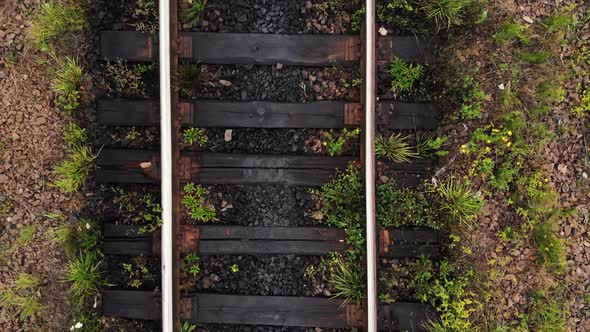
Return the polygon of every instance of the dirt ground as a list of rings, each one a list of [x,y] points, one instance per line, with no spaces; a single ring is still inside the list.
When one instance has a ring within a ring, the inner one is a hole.
[[[69,195],[51,186],[51,169],[63,156],[62,132],[68,121],[68,116],[51,105],[52,96],[44,65],[36,63],[34,53],[26,51],[24,36],[34,9],[40,1],[4,1],[0,5],[0,204],[6,208],[0,216],[0,245],[4,248],[11,247],[22,229],[29,225],[37,225],[37,230],[31,241],[3,257],[0,267],[0,285],[8,285],[21,273],[30,273],[41,281],[41,300],[45,307],[44,312],[35,319],[26,323],[20,322],[17,310],[0,305],[0,324],[2,331],[67,331],[71,323],[67,306],[68,293],[67,286],[62,280],[66,264],[64,252],[47,235],[47,231],[55,222],[43,216],[49,212],[60,212],[67,216],[75,216],[83,203],[82,194]],[[16,64],[7,64],[5,60],[9,54],[16,55]]]

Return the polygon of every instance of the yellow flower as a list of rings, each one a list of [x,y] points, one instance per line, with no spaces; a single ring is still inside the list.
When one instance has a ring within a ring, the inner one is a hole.
[[[544,179],[545,182],[549,182],[549,179],[547,178]]]
[[[501,130],[494,128],[493,127],[492,132],[497,133]]]
[[[502,141],[507,142],[508,140],[508,138],[506,137],[502,137]]]
[[[327,146],[327,142],[323,142],[323,145],[326,146]]]
[[[485,150],[485,152],[490,152],[491,150],[491,148],[490,147],[486,147]]]
[[[512,136],[512,131],[508,131],[507,134],[510,136]]]
[[[512,142],[507,142],[506,146],[509,147],[512,145]]]
[[[491,144],[491,140],[487,140],[486,142],[487,144]]]

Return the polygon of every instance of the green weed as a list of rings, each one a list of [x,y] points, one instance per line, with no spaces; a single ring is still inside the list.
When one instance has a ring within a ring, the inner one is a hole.
[[[106,66],[106,71],[107,75],[112,81],[114,85],[114,89],[116,93],[124,97],[138,97],[146,95],[145,86],[143,80],[143,76],[154,68],[154,64],[146,65],[142,64],[128,65],[126,61],[119,59],[114,62],[108,62]]]
[[[58,95],[56,100],[57,104],[63,107],[67,110],[70,111],[77,109],[80,103],[80,88],[84,74],[84,69],[76,59],[67,57],[66,60],[58,64],[60,68],[55,73],[52,82],[52,88]]]
[[[11,51],[7,51],[4,56],[4,61],[7,66],[12,66],[16,65],[17,61],[17,57],[15,52]]]
[[[567,267],[565,256],[566,256],[565,247],[562,239],[557,236],[555,231],[556,225],[556,217],[552,216],[539,224],[533,229],[533,236],[538,248],[538,262],[546,266],[551,270],[557,273],[564,273]]]
[[[352,302],[356,304],[361,304],[362,299],[366,297],[365,274],[364,270],[360,268],[360,264],[350,257],[340,256],[339,257],[330,276],[330,282],[334,289],[333,297],[344,298],[345,303]]]
[[[336,133],[332,130],[323,132],[324,140],[322,143],[325,148],[330,156],[340,155],[345,150],[345,146],[349,145],[351,140],[355,139],[360,133],[360,129],[348,130],[347,128],[343,128],[340,133]]]
[[[407,141],[407,137],[402,137],[401,132],[396,134],[393,134],[386,138],[378,134],[375,140],[375,155],[379,158],[384,158],[398,163],[409,162],[411,158],[419,158],[420,156],[413,147],[411,147]]]
[[[238,265],[234,263],[234,264],[230,266],[230,271],[233,273],[238,273],[239,271],[239,267]]]
[[[546,31],[551,32],[555,32],[560,30],[565,27],[573,25],[575,22],[575,16],[570,13],[562,13],[557,15],[553,15],[544,20],[543,20],[542,24]]]
[[[147,32],[151,33],[155,33],[158,28],[158,11],[156,2],[153,0],[136,0],[136,6],[133,14],[134,18],[137,22],[133,24],[137,31]]]
[[[130,263],[122,263],[123,270],[125,274],[126,281],[126,285],[133,288],[139,288],[144,282],[149,281],[153,281],[157,278],[150,270],[147,265],[146,260],[144,256],[137,256],[133,257]]]
[[[193,144],[197,143],[198,147],[202,147],[206,145],[208,141],[208,138],[203,129],[199,128],[192,127],[190,128],[185,128],[182,134],[183,143],[187,144],[192,146]]]
[[[484,203],[481,197],[475,196],[465,185],[461,184],[455,180],[451,179],[440,183],[436,190],[440,200],[439,202],[441,211],[448,217],[449,222],[455,223],[453,222],[467,223],[475,219],[483,206]]]
[[[141,137],[141,135],[140,131],[136,130],[136,129],[133,125],[124,138],[129,141],[134,141]]]
[[[405,91],[409,91],[413,88],[416,81],[422,76],[423,72],[423,67],[420,65],[407,64],[404,60],[398,57],[394,57],[390,66],[389,71],[391,78],[391,90],[395,92],[398,91],[402,92]]]
[[[426,14],[427,19],[431,20],[435,24],[437,32],[443,29],[448,29],[454,26],[460,25],[464,23],[465,13],[468,8],[473,5],[474,1],[472,0],[418,0],[417,3],[420,11]]]
[[[520,59],[528,62],[534,64],[542,64],[547,62],[551,56],[551,53],[546,51],[535,51],[537,52],[527,53],[519,53],[515,55]]]
[[[440,137],[436,137],[429,135],[422,135],[418,134],[416,137],[416,151],[420,157],[429,158],[437,157],[441,157],[446,155],[450,152],[442,149],[445,145],[449,137],[444,136]]]
[[[87,146],[80,146],[70,150],[66,156],[65,160],[53,170],[53,173],[57,175],[58,180],[54,182],[54,186],[61,188],[67,192],[74,192],[80,189],[94,168],[94,161],[96,157]]]
[[[62,2],[52,1],[41,6],[40,10],[33,19],[28,35],[33,44],[42,51],[51,53],[55,53],[55,43],[60,43],[60,39],[65,39],[69,33],[83,30],[86,26],[86,14],[81,5],[75,2]]]
[[[68,147],[68,148],[72,149],[81,146],[86,142],[87,138],[86,130],[80,127],[75,123],[70,123],[64,131],[64,141]]]
[[[181,332],[197,332],[197,326],[192,324],[188,322],[183,322],[181,326]]]
[[[482,104],[485,99],[486,95],[484,91],[480,88],[479,83],[472,77],[468,76],[464,78],[462,89],[462,102],[461,107],[458,113],[458,118],[465,120],[479,119],[482,115]]]
[[[566,323],[565,319],[566,311],[562,302],[555,298],[552,298],[543,291],[539,291],[534,294],[534,299],[529,314],[530,319],[535,331],[544,332],[561,332],[566,331]]]
[[[41,303],[39,298],[40,288],[40,283],[37,278],[29,274],[24,273],[19,275],[10,288],[5,285],[0,288],[0,303],[7,306],[13,306],[19,308],[20,314],[20,320],[23,321],[31,317],[38,316],[45,308]]]
[[[208,0],[192,0],[188,8],[183,11],[182,16],[184,21],[190,24],[195,25],[201,20],[206,8],[207,8]]]
[[[98,293],[98,287],[105,284],[102,273],[100,270],[101,261],[100,261],[96,252],[89,252],[91,253],[84,254],[70,261],[67,268],[65,281],[70,282],[70,291],[81,306]]]
[[[523,24],[519,24],[512,21],[506,21],[502,23],[499,31],[492,36],[497,41],[502,42],[506,42],[510,41],[517,40],[524,44],[528,44],[530,41],[530,35],[531,33],[528,26]]]
[[[208,80],[208,68],[206,65],[192,64],[182,64],[179,69],[179,92],[182,97],[187,98],[192,98],[195,90],[199,87],[205,84]]]
[[[188,254],[184,257],[183,264],[183,271],[190,274],[194,277],[195,277],[200,274],[200,268],[199,261],[200,263],[200,258],[196,252],[192,252]]]
[[[572,112],[579,116],[583,116],[584,112],[589,112],[590,110],[590,89],[584,89],[583,93],[582,91],[582,96],[580,105],[572,109]]]
[[[560,102],[564,100],[566,96],[566,92],[563,86],[563,78],[555,76],[557,77],[552,77],[540,83],[537,87],[537,94],[538,98],[541,103],[549,104],[556,103]]]
[[[207,205],[205,201],[207,192],[207,190],[201,186],[193,183],[187,183],[184,187],[183,191],[184,193],[182,200],[183,206],[187,209],[189,217],[197,221],[202,222],[207,222],[213,220],[216,216],[216,212],[214,208]]]
[[[386,228],[392,227],[412,226],[429,227],[435,229],[439,229],[443,226],[441,218],[439,218],[436,207],[433,203],[433,200],[427,195],[426,190],[396,189],[390,184],[382,184],[377,187],[377,196],[378,200],[377,207],[377,216],[380,226]]]

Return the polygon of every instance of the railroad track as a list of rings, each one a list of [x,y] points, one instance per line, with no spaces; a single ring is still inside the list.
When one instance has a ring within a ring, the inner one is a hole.
[[[324,101],[293,103],[254,100],[246,101],[198,99],[181,100],[178,94],[178,68],[180,62],[218,65],[297,66],[316,67],[335,66],[358,66],[364,62],[365,41],[358,35],[295,35],[243,33],[206,33],[178,31],[176,1],[170,1],[170,46],[171,94],[162,100],[146,99],[101,99],[97,101],[98,122],[107,126],[160,126],[162,102],[170,104],[170,138],[173,142],[164,155],[157,151],[103,148],[97,160],[96,182],[107,184],[124,184],[157,185],[166,181],[172,194],[170,220],[164,214],[164,230],[148,234],[142,233],[139,226],[110,222],[104,225],[104,254],[116,256],[145,255],[173,259],[163,269],[172,279],[163,278],[162,293],[111,288],[102,291],[104,314],[135,319],[164,320],[164,326],[172,321],[177,330],[181,322],[306,327],[367,329],[367,305],[348,303],[341,299],[322,296],[273,296],[181,291],[181,258],[193,251],[202,256],[324,256],[331,252],[344,252],[350,247],[342,229],[313,226],[282,227],[237,225],[230,220],[222,220],[217,224],[190,223],[181,205],[182,186],[190,182],[205,185],[250,186],[318,187],[328,182],[336,173],[352,162],[363,164],[363,148],[352,156],[335,157],[291,154],[255,154],[183,151],[179,142],[180,130],[184,125],[205,128],[294,129],[319,129],[362,128],[365,117],[364,101],[368,98],[375,100],[376,95],[363,95],[359,101]],[[395,229],[378,230],[378,258],[403,258],[424,255],[434,257],[440,254],[440,234],[431,231]],[[102,31],[101,36],[101,53],[104,60],[124,59],[130,62],[151,62],[160,60],[158,41],[166,40],[146,33],[130,31]],[[433,105],[384,100],[376,103],[375,116],[380,127],[392,130],[435,129],[440,119]],[[430,308],[418,303],[378,304],[378,329],[387,331],[419,330],[434,314]],[[419,62],[433,51],[430,40],[404,36],[381,36],[377,38],[376,64],[385,64],[395,56],[411,62]],[[397,183],[405,187],[415,187],[429,174],[429,160],[414,163],[389,165]],[[171,157],[170,166],[165,161]]]

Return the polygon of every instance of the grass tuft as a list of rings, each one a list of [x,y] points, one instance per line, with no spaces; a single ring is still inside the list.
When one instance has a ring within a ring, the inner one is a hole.
[[[55,73],[52,83],[52,90],[58,94],[57,103],[69,111],[74,110],[80,105],[80,93],[79,89],[81,85],[84,74],[84,69],[76,59],[67,57],[66,60],[59,64],[60,68]]]
[[[192,0],[188,8],[183,11],[182,16],[184,21],[188,23],[193,25],[198,23],[202,19],[205,9],[207,8],[208,0]]]
[[[70,261],[67,270],[65,280],[71,283],[70,290],[75,299],[76,297],[79,303],[83,304],[98,293],[98,287],[104,284],[103,277],[99,267],[101,262],[99,261],[97,252],[90,252]]]
[[[425,13],[427,19],[433,21],[436,27],[437,32],[443,29],[448,29],[454,26],[463,24],[465,12],[474,2],[473,0],[419,0],[418,5],[420,10]]]
[[[437,189],[436,189],[440,199],[440,207],[442,212],[448,216],[448,221],[453,223],[458,222],[463,223],[467,223],[475,219],[483,206],[483,200],[479,197],[475,196],[465,185],[459,183],[451,179],[440,183]]]
[[[339,256],[334,267],[334,269],[331,273],[330,282],[334,288],[335,292],[332,296],[342,298],[345,300],[344,304],[351,302],[357,304],[361,303],[362,299],[366,297],[365,278],[365,273],[356,261],[349,257],[345,257]]]
[[[83,30],[86,26],[86,14],[84,9],[78,4],[74,2],[70,2],[60,3],[56,1],[52,1],[41,6],[40,10],[32,21],[33,22],[28,34],[29,38],[36,47],[42,51],[51,53],[55,53],[55,42],[69,33]]]
[[[64,141],[69,149],[74,148],[82,145],[86,142],[87,138],[86,130],[80,127],[75,123],[70,123],[64,132]]]
[[[40,302],[39,295],[40,282],[33,275],[24,273],[19,275],[10,287],[4,286],[0,286],[0,304],[7,306],[13,306],[18,308],[20,312],[20,320],[23,321],[31,317],[39,315],[43,311],[44,307]]]
[[[534,227],[533,233],[533,237],[537,245],[538,261],[554,272],[559,273],[564,273],[567,267],[565,246],[562,239],[557,236],[555,231],[556,225],[556,217],[560,214],[555,214]]]
[[[418,158],[421,156],[407,143],[407,137],[402,137],[401,133],[393,134],[386,138],[379,134],[375,139],[375,155],[379,158],[385,158],[391,161],[398,162],[398,163],[409,162],[411,158]]]
[[[502,23],[502,24],[498,32],[496,32],[493,36],[494,39],[499,42],[506,42],[510,41],[517,40],[524,44],[528,44],[530,41],[530,31],[528,25],[519,24],[512,21],[506,21]]]
[[[58,176],[58,180],[53,184],[57,187],[61,188],[67,192],[74,192],[80,189],[83,184],[85,183],[86,179],[94,168],[94,161],[96,157],[87,146],[80,146],[70,150],[64,161],[60,165],[55,168],[53,172]]]

